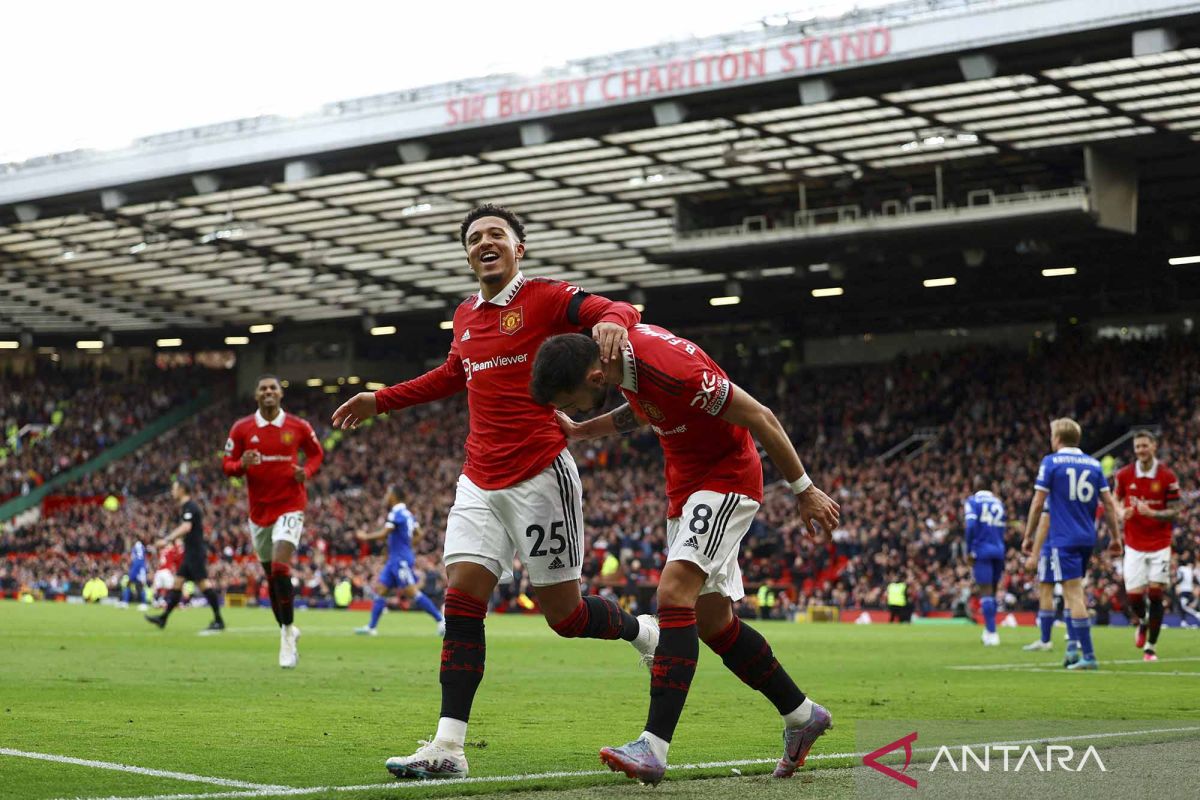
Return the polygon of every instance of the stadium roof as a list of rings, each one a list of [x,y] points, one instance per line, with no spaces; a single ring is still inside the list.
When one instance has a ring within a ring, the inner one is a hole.
[[[942,53],[886,63],[854,63],[798,90],[795,76],[654,100],[562,113],[535,123],[515,121],[280,159],[264,159],[198,175],[186,172],[0,208],[0,331],[52,334],[242,328],[253,323],[399,317],[442,318],[475,287],[457,235],[462,214],[479,201],[510,205],[528,219],[528,272],[581,283],[590,290],[628,298],[708,286],[707,294],[723,294],[727,281],[759,286],[765,296],[807,296],[806,264],[823,260],[853,261],[879,230],[855,228],[862,212],[838,213],[870,192],[927,239],[938,220],[920,213],[955,211],[942,242],[910,244],[929,264],[969,246],[1013,246],[1012,222],[1024,213],[1060,226],[1062,213],[1072,214],[1083,252],[1112,253],[1115,234],[1097,233],[1083,178],[1082,147],[1099,143],[1138,163],[1144,208],[1163,208],[1163,219],[1146,220],[1138,237],[1157,237],[1172,220],[1197,216],[1200,151],[1200,14],[1170,17],[1171,46],[1131,57],[1129,35],[1149,21],[996,44],[975,65]],[[711,237],[693,258],[696,234],[677,234],[675,203],[679,199],[750,209],[728,222],[727,253],[713,257]],[[775,222],[752,208],[764,198],[796,204],[797,185],[806,187],[801,210],[831,209],[833,228],[812,215]],[[777,225],[807,229],[749,257],[738,254],[738,229],[747,235]],[[921,207],[939,165],[951,178],[952,196]],[[978,203],[984,228],[972,229],[969,205]],[[666,80],[639,67],[634,81]],[[963,80],[976,67],[988,76]]]

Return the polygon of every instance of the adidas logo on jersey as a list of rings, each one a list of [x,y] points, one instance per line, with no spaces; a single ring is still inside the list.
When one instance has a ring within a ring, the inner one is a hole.
[[[470,339],[470,330],[468,329],[464,331],[464,332],[460,340],[465,342]]]
[[[566,567],[560,557],[556,556],[549,565],[547,569],[560,569]]]
[[[259,443],[259,437],[256,436],[258,435],[253,435],[250,440],[251,443]]]
[[[698,542],[695,536],[691,536],[685,541],[682,546],[687,547],[698,548]]]

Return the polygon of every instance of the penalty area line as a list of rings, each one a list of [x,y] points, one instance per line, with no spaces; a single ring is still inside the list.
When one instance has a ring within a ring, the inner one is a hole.
[[[201,783],[259,791],[283,789],[287,787],[192,774],[180,772],[147,768],[117,763],[52,754],[32,752],[0,747],[0,756],[9,756],[117,771],[154,777]]]
[[[339,786],[299,787],[265,787],[243,791],[138,796],[114,796],[78,798],[72,800],[217,800],[227,798],[281,797],[346,792],[389,790],[402,791],[443,786],[532,781],[559,778],[615,776],[611,770],[583,770],[534,773],[499,776],[470,777],[441,780],[435,779]],[[1031,745],[1046,743],[1080,741],[1170,733],[1187,733],[1200,731],[1200,726],[1180,727],[1045,737],[1019,740],[1006,740],[953,746],[978,748],[990,746]],[[743,759],[669,766],[670,772],[729,767],[774,764],[777,759]],[[860,752],[810,755],[806,761],[860,759],[870,753]],[[913,748],[914,752],[931,753],[940,750],[939,746]]]

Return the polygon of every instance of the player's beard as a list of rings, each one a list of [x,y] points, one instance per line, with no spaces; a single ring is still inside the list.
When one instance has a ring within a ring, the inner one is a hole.
[[[589,391],[591,395],[592,401],[591,407],[587,411],[590,413],[594,413],[600,410],[606,402],[608,391],[606,385],[594,388],[589,387]]]

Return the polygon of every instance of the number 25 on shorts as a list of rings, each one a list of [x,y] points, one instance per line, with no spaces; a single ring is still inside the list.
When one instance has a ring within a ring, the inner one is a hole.
[[[566,548],[566,537],[560,532],[566,524],[562,521],[551,522],[549,533],[549,549],[544,548],[547,536],[546,530],[541,525],[535,524],[528,526],[526,533],[526,537],[536,537],[529,554],[532,557],[539,557],[547,555],[558,555],[564,552]]]

